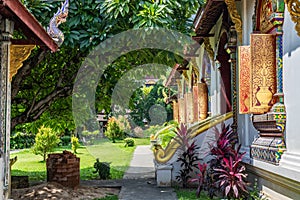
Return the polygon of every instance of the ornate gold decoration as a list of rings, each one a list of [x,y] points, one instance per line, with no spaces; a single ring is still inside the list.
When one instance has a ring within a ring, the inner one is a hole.
[[[251,67],[251,50],[250,46],[240,46],[239,49],[239,98],[239,113],[241,114],[245,114],[250,113],[250,87],[251,79],[250,75]]]
[[[225,0],[225,2],[231,18],[234,24],[235,24],[235,28],[238,35],[238,39],[241,44],[242,42],[242,21],[240,16],[238,12],[237,13],[236,3],[235,5],[235,0]]]
[[[213,61],[214,59],[214,52],[210,43],[210,41],[208,37],[206,37],[206,39],[205,37],[203,41],[204,47],[204,48],[208,54],[211,60]]]
[[[199,100],[198,104],[199,110],[199,114],[200,120],[203,120],[207,118],[208,114],[208,88],[206,83],[198,83],[198,92]]]
[[[250,113],[261,114],[268,112],[274,103],[273,94],[277,93],[276,92],[276,53],[275,40],[274,35],[270,34],[251,34],[251,57],[252,61],[251,77],[252,83],[250,89]]]
[[[24,61],[30,56],[31,52],[35,47],[35,45],[11,45],[10,50],[10,75],[9,80],[11,81],[13,76],[16,74],[18,69],[22,67]]]
[[[300,1],[298,0],[285,0],[285,2],[287,6],[289,12],[291,16],[291,19],[296,23],[295,28],[295,29],[297,32],[298,36],[300,36]]]
[[[259,14],[260,12],[259,19],[259,30],[263,33],[267,33],[271,28],[272,30],[273,25],[271,21],[270,22],[270,17],[273,12],[272,4],[272,0],[263,0],[260,5],[261,5],[259,9],[260,9]]]
[[[227,120],[230,118],[232,118],[233,114],[234,113],[230,112],[223,115],[214,116],[214,117],[204,120],[188,129],[188,133],[190,136],[190,138],[193,138],[199,135],[218,124]],[[167,147],[164,150],[160,145],[156,145],[156,146],[154,150],[154,156],[156,161],[161,164],[167,163],[174,155],[180,145],[175,140],[171,140]],[[155,137],[158,137],[159,133],[158,135],[157,133]]]

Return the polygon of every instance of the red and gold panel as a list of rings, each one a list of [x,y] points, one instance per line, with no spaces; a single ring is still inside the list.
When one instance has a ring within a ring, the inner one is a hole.
[[[269,111],[274,102],[273,96],[276,91],[276,54],[275,37],[271,34],[251,34],[251,61],[252,65],[251,76],[252,83],[250,89],[250,113],[261,114],[265,113]]]
[[[198,90],[199,100],[199,104],[200,120],[206,119],[208,115],[208,91],[207,84],[205,83],[198,83]]]
[[[199,118],[198,109],[198,99],[199,101],[198,96],[198,86],[193,86],[193,114],[194,118],[193,121],[196,122],[197,122]]]
[[[251,69],[251,50],[250,46],[240,46],[239,49],[239,113],[241,114],[245,114],[250,113],[250,87],[251,79],[250,75]]]

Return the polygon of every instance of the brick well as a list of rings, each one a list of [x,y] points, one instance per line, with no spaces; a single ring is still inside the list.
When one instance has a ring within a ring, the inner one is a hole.
[[[80,178],[80,158],[77,157],[72,153],[68,151],[63,151],[63,153],[61,153],[49,154],[46,162],[47,168],[47,181],[50,182],[56,182],[64,186],[72,188],[76,188],[79,184]]]

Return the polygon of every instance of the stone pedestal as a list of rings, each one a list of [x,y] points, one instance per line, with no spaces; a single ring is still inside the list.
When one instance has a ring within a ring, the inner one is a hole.
[[[160,164],[156,165],[156,176],[157,186],[160,187],[169,187],[171,186],[172,178],[172,172],[173,166],[171,165],[158,165]]]

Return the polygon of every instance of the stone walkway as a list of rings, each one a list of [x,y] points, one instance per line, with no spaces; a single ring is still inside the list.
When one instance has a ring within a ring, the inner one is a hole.
[[[137,146],[135,151],[129,168],[125,174],[123,178],[123,183],[119,197],[120,200],[178,200],[173,188],[160,188],[156,186],[155,176],[155,172],[153,160],[153,153],[148,145],[146,146]]]

